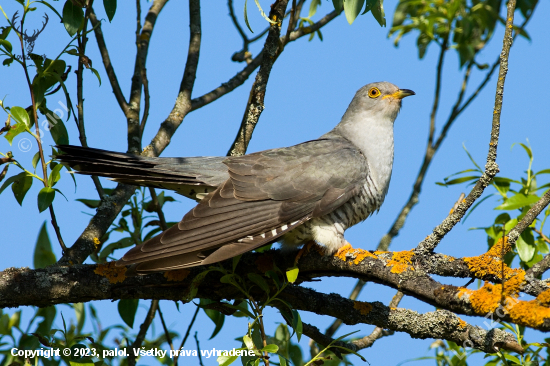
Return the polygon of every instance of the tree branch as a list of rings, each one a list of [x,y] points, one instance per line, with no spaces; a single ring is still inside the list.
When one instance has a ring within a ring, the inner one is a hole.
[[[121,109],[125,116],[128,114],[129,107],[125,99],[117,79],[115,71],[110,59],[109,53],[103,35],[100,22],[97,18],[93,8],[91,8],[90,15],[90,20],[94,28],[94,32],[103,63],[116,99]]]
[[[439,225],[434,229],[432,233],[417,246],[416,251],[420,253],[433,251],[442,239],[462,218],[471,205],[477,200],[499,171],[498,164],[496,163],[497,151],[500,127],[500,121],[504,90],[504,85],[508,69],[508,59],[513,40],[512,34],[514,13],[516,2],[515,0],[510,0],[507,5],[507,16],[502,50],[500,58],[500,66],[497,84],[489,150],[487,156],[487,161],[484,172],[474,187],[462,203]]]
[[[191,96],[196,76],[200,51],[201,41],[201,25],[200,0],[192,0],[189,2],[190,18],[190,37],[188,55],[185,68],[178,95],[176,99],[175,105],[169,115],[161,125],[156,135],[148,146],[144,150],[142,155],[151,157],[160,155],[170,142],[173,135],[182,122],[185,117],[192,109]]]
[[[253,132],[259,120],[261,114],[264,109],[264,101],[267,84],[272,67],[277,58],[281,30],[282,20],[285,14],[288,0],[278,0],[272,5],[269,17],[274,23],[270,23],[270,28],[262,52],[263,53],[261,65],[251,89],[249,97],[239,131],[234,141],[227,154],[229,156],[239,156],[245,154]]]
[[[192,110],[198,109],[216,100],[226,94],[232,91],[244,83],[256,68],[260,66],[263,58],[264,51],[262,51],[241,71],[229,80],[217,88],[199,97],[195,98],[191,101],[192,105]],[[310,27],[302,28],[292,32],[289,38],[289,42],[294,41],[319,29],[330,22],[332,20],[340,14],[333,11],[327,15]]]
[[[84,302],[94,300],[130,298],[180,300],[190,286],[192,281],[205,268],[197,267],[175,273],[180,277],[178,283],[171,279],[176,276],[157,274],[125,278],[125,268],[111,263],[97,266],[85,265],[74,265],[70,267],[55,267],[35,270],[10,268],[4,271],[0,277],[0,307],[23,306],[23,305],[46,306],[62,303]],[[327,257],[313,251],[300,258],[300,275],[297,281],[308,281],[316,277],[329,276],[358,278],[391,287],[431,305],[457,313],[475,316],[486,316],[488,312],[476,306],[474,291],[443,284],[433,279],[420,266],[414,267],[396,259],[404,253],[378,252],[374,254],[359,250],[347,251],[345,258]],[[550,331],[550,316],[544,308],[531,302],[512,299],[514,303],[508,314],[503,314],[500,320],[509,321],[543,331]],[[293,267],[295,258],[293,253],[283,254],[279,251],[273,250],[266,253],[246,253],[241,258],[236,274],[246,279],[248,273],[260,273],[258,261],[273,260],[279,269]],[[211,272],[201,283],[196,297],[219,301],[223,299],[242,299],[242,295],[236,288],[222,284],[219,280],[222,274]],[[534,312],[541,310],[536,321],[529,317],[517,317],[526,307]],[[489,301],[488,305],[497,307],[501,304],[499,296],[493,304]],[[329,313],[327,309],[325,314],[345,320],[337,314]],[[251,295],[261,298],[263,289]],[[374,322],[367,322],[388,329],[393,329]],[[309,301],[309,297],[304,297],[301,301]],[[229,269],[232,263],[224,263]],[[335,305],[326,303],[327,307]]]
[[[133,349],[139,349],[145,339],[146,334],[155,316],[155,314],[158,308],[159,300],[152,300],[149,310],[144,321],[140,326],[140,330],[132,346]],[[133,352],[130,352],[128,359],[128,366],[136,366],[136,357]]]
[[[139,116],[140,112],[141,94],[143,83],[144,81],[142,75],[146,67],[146,60],[150,41],[155,24],[158,17],[168,0],[154,0],[153,3],[146,16],[144,24],[139,35],[136,35],[136,43],[137,49],[134,70],[130,92],[129,107],[127,115],[126,113],[128,133],[128,152],[138,154],[141,150],[141,128]]]

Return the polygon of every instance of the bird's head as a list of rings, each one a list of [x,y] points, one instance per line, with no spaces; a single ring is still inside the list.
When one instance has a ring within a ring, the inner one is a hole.
[[[358,90],[347,111],[346,114],[363,114],[367,113],[371,116],[376,116],[382,119],[388,119],[394,121],[400,109],[402,99],[408,96],[415,95],[414,91],[407,89],[400,89],[395,85],[388,82],[375,82],[366,85]]]

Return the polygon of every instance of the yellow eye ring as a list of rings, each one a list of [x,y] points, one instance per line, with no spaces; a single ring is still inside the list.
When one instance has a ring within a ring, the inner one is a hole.
[[[368,96],[371,98],[376,98],[380,96],[381,94],[380,90],[378,88],[374,87],[372,87],[368,92]]]

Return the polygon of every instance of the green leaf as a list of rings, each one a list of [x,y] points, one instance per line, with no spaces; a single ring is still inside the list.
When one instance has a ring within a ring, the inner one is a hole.
[[[245,0],[244,7],[244,17],[245,23],[250,31],[253,33],[255,33],[254,32],[251,27],[249,23],[247,12],[247,0]]]
[[[310,6],[308,16],[308,18],[310,18],[314,15],[315,15],[317,11],[317,7],[321,5],[321,0],[312,0]]]
[[[80,334],[82,330],[85,322],[86,317],[86,313],[84,303],[76,303],[72,305],[75,311],[75,316],[77,324],[77,330]]]
[[[24,123],[18,123],[12,126],[11,126],[10,130],[6,133],[5,137],[11,146],[12,145],[13,139],[18,135],[23,132],[25,132],[27,127]]]
[[[268,295],[270,291],[269,286],[263,277],[257,274],[253,273],[248,273],[247,278],[248,276],[248,279],[256,284],[263,290],[264,290]]]
[[[360,13],[362,8],[365,3],[365,0],[344,0],[343,6],[346,18],[349,24],[351,25]]]
[[[495,208],[497,210],[513,210],[528,206],[535,203],[539,201],[539,197],[535,195],[531,195],[527,196],[519,193],[507,199],[500,205]]]
[[[280,366],[287,366],[287,360],[284,358],[285,357],[279,354],[278,357],[279,355],[279,360]]]
[[[235,271],[235,270],[242,256],[243,255],[238,255],[232,258],[232,269],[234,273]]]
[[[531,160],[533,159],[533,155],[530,147],[529,147],[522,143],[513,143],[511,149],[517,144],[518,144],[523,147],[527,154]]]
[[[219,356],[217,359],[219,366],[227,366],[231,364],[238,359],[238,356]]]
[[[72,0],[67,0],[63,8],[63,21],[65,28],[70,36],[73,37],[77,32],[80,28],[84,20],[84,14],[82,8],[73,4]]]
[[[12,190],[17,202],[21,205],[26,194],[32,185],[33,181],[33,177],[28,175],[24,172],[17,175],[17,179],[15,179],[12,185]]]
[[[299,272],[299,268],[297,267],[293,267],[286,271],[287,280],[291,283],[294,283],[296,280],[298,276]]]
[[[21,107],[17,106],[13,106],[15,107],[11,107],[10,112],[13,117],[17,122],[22,123],[28,127],[30,127],[30,121],[29,116],[26,110]]]
[[[50,206],[53,201],[55,197],[55,190],[50,187],[45,187],[40,190],[40,191],[38,195],[38,206],[39,212],[43,212],[45,210]]]
[[[277,353],[279,349],[279,347],[275,344],[269,344],[260,350],[263,352],[273,353]]]
[[[211,339],[215,337],[219,332],[222,328],[225,320],[225,315],[216,310],[212,309],[204,308],[204,306],[214,303],[215,302],[207,299],[200,299],[200,307],[202,307],[207,316],[212,320],[215,325],[215,328],[210,338],[208,339]]]
[[[332,0],[333,4],[335,10],[339,13],[343,10],[343,4],[344,0]]]
[[[46,90],[44,78],[38,77],[38,75],[34,78],[33,83],[33,94],[35,102],[38,108],[40,106],[44,100],[44,97]]]
[[[293,328],[296,333],[297,338],[298,342],[300,341],[302,333],[303,333],[303,327],[302,323],[301,318],[298,311],[294,309],[292,310],[293,320],[292,318]]]
[[[10,42],[6,40],[2,39],[0,39],[0,45],[4,47],[9,54],[11,54],[12,50],[12,46]],[[9,28],[11,28],[10,26]]]
[[[0,194],[10,185],[15,181],[20,178],[17,177],[21,175],[26,173],[20,173],[20,174],[13,176],[9,178],[5,181],[4,182],[0,188]]]
[[[40,152],[38,152],[33,156],[32,163],[33,167],[36,171],[36,167],[38,163],[40,160]]]
[[[184,294],[182,297],[184,301],[189,301],[193,299],[197,293],[198,291],[198,287],[205,277],[205,276],[212,270],[208,269],[204,271],[195,276],[195,277],[189,287],[188,293]]]
[[[6,27],[2,27],[3,29],[1,33],[0,34],[0,40],[5,40],[9,34],[12,29],[11,25]]]
[[[248,350],[253,351],[256,353],[257,348],[256,347],[253,341],[248,335],[244,335],[243,337],[243,341],[246,346]]]
[[[536,246],[534,240],[533,233],[529,230],[525,230],[516,241],[516,248],[521,260],[524,262],[529,262],[533,257],[536,251]]]
[[[51,187],[52,187],[59,181],[60,177],[60,171],[63,167],[63,165],[61,164],[57,164],[51,171],[51,172],[48,178],[50,188]]]
[[[117,0],[103,0],[104,8],[109,20],[110,23],[114,17],[117,7]]]
[[[96,76],[98,79],[100,87],[101,85],[101,79],[99,74],[97,70],[91,67],[90,68],[90,69]]]
[[[44,222],[40,230],[35,246],[33,260],[33,264],[35,269],[44,268],[57,262],[55,255],[53,252],[50,240],[48,234],[47,229],[46,222]]]
[[[448,181],[446,181],[445,180],[444,185],[452,185],[470,181],[473,180],[477,180],[481,177],[477,176],[468,176],[464,177],[458,178]]]
[[[48,118],[50,130],[51,135],[56,145],[65,145],[69,144],[69,139],[67,130],[62,120],[54,113],[48,110]]]
[[[372,7],[371,12],[373,16],[377,21],[381,27],[386,27],[386,25],[385,12],[383,6],[383,0],[378,0],[378,2]]]
[[[76,201],[80,202],[87,206],[89,208],[95,208],[99,207],[101,201],[100,200],[88,199],[76,199]]]
[[[131,328],[133,328],[135,317],[139,302],[139,299],[121,299],[118,303],[118,311],[123,321]]]
[[[108,256],[112,254],[115,250],[120,249],[126,248],[133,245],[134,243],[133,239],[130,237],[126,237],[108,245],[102,249],[99,255],[99,261],[101,262],[105,261]]]

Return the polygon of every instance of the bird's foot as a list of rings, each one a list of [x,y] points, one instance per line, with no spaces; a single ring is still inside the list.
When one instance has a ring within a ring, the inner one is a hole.
[[[318,245],[312,240],[310,240],[302,247],[296,256],[295,260],[295,264],[297,264],[299,260],[302,256],[306,254],[314,247],[318,247]]]
[[[345,260],[345,255],[349,250],[353,250],[354,249],[349,242],[346,242],[346,244],[340,248],[339,247],[338,251],[333,255],[343,260]]]

